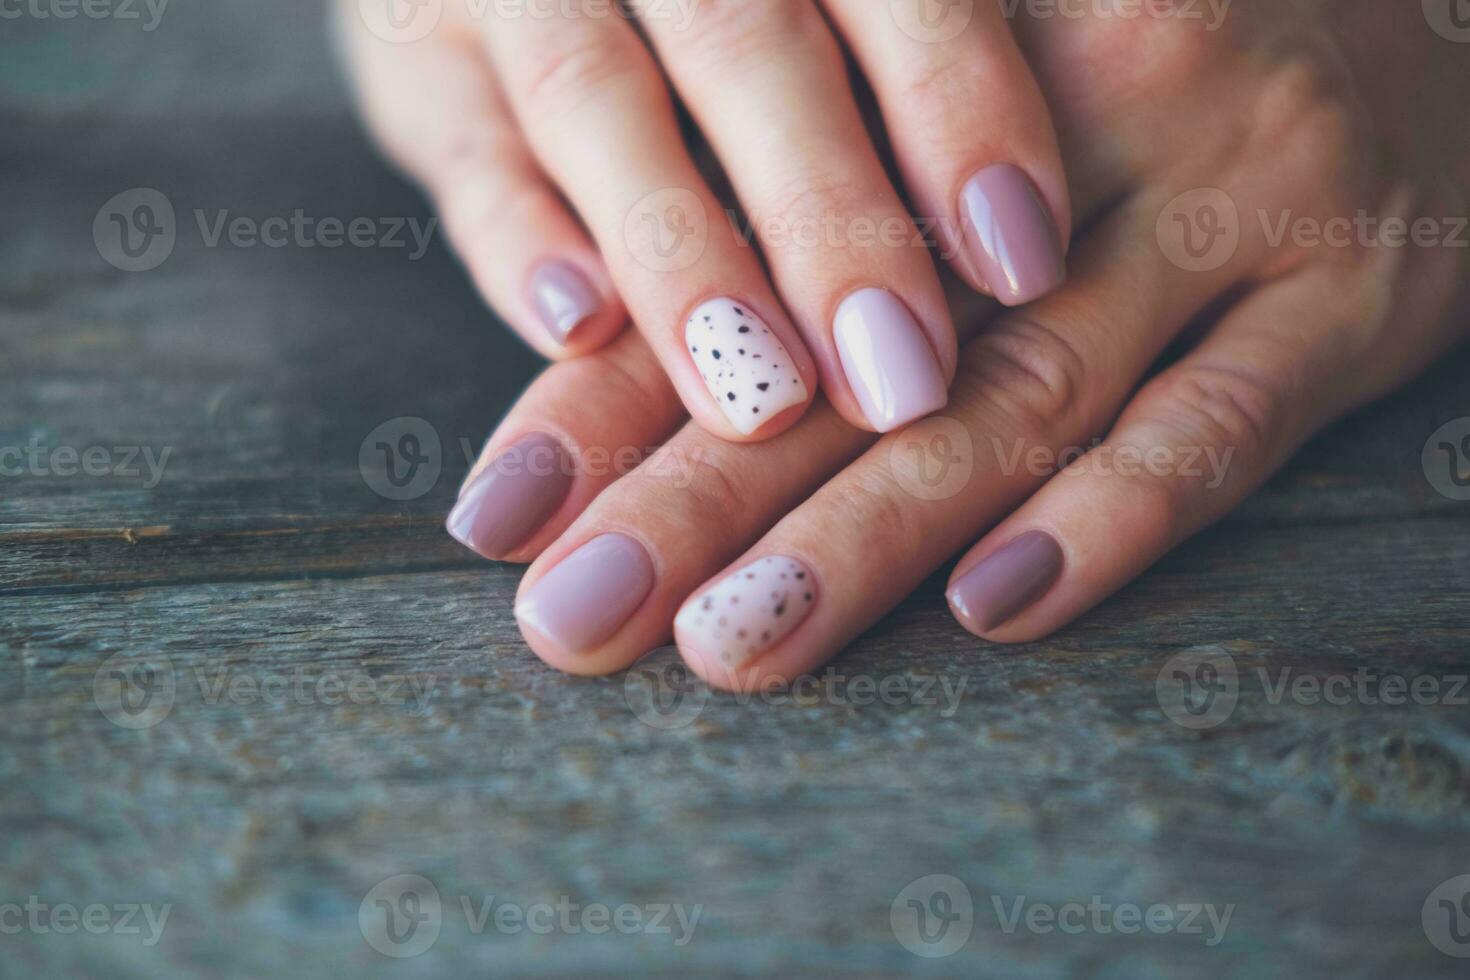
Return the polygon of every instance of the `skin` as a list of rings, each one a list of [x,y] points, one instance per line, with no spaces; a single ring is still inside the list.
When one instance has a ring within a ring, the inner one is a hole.
[[[1467,249],[1455,244],[1470,156],[1461,100],[1470,78],[1466,49],[1429,29],[1417,4],[1237,0],[1220,30],[1168,18],[1018,18],[1011,25],[1050,107],[1069,174],[1078,223],[1065,286],[1024,308],[999,312],[951,292],[958,352],[950,403],[937,418],[880,438],[853,427],[839,397],[816,402],[775,440],[737,446],[682,418],[681,390],[646,337],[629,332],[588,357],[552,366],[536,381],[492,437],[479,467],[528,431],[550,432],[579,448],[663,445],[661,452],[628,476],[582,474],[565,505],[520,548],[494,558],[531,562],[521,594],[586,541],[611,530],[641,542],[655,565],[653,590],[609,639],[594,649],[571,651],[526,628],[527,642],[549,664],[580,675],[616,672],[669,639],[679,607],[736,568],[767,555],[796,557],[812,571],[820,596],[801,625],[753,662],[732,670],[681,630],[676,637],[691,669],[719,688],[750,689],[818,668],[966,545],[952,582],[1026,531],[1045,531],[1063,551],[1061,574],[1042,595],[998,625],[960,622],[989,641],[1022,642],[1048,635],[1107,597],[1184,539],[1226,514],[1322,426],[1406,382],[1463,337]],[[955,492],[939,498],[916,489],[911,452],[940,433],[969,444],[972,473]],[[1235,213],[1236,243],[1202,264],[1183,247],[1182,232],[1202,201]],[[1060,474],[1008,460],[1090,444],[1102,441]],[[1230,462],[1197,476],[1180,462],[1191,455]],[[1398,242],[1390,218],[1425,230],[1416,241]],[[1347,231],[1359,212],[1379,220],[1377,233]],[[1157,466],[1121,465],[1154,452]],[[1150,376],[1166,349],[1178,358]]]

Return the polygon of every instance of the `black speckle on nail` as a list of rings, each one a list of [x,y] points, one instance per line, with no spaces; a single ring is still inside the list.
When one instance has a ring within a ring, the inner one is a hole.
[[[749,333],[750,331],[750,327],[746,325],[742,325],[738,328],[738,332],[742,334]]]
[[[722,355],[720,351],[716,349],[712,351],[712,356],[717,360],[721,359]]]
[[[736,394],[733,392],[727,392],[727,399],[732,402],[736,400]]]
[[[763,392],[768,390],[771,384],[762,382],[764,383],[758,383],[756,386],[759,390]]]

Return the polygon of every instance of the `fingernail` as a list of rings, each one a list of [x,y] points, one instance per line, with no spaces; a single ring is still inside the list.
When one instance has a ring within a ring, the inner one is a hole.
[[[970,253],[997,300],[1007,305],[1021,305],[1052,291],[1066,278],[1064,256],[1052,215],[1030,179],[1021,169],[1009,164],[998,164],[981,171],[968,180],[961,193],[961,209],[966,222],[965,237]]]
[[[1062,571],[1063,554],[1059,545],[1048,533],[1032,531],[1021,535],[956,580],[948,590],[947,599],[956,617],[974,632],[987,632],[1010,620],[1037,601],[1052,587]]]
[[[540,264],[533,272],[530,285],[534,304],[548,332],[558,344],[564,344],[576,328],[600,309],[602,304],[599,294],[578,269],[566,261],[554,260]]]
[[[561,505],[572,487],[573,473],[568,455],[558,439],[543,433],[533,433],[522,438],[500,454],[466,487],[446,520],[447,532],[462,544],[486,558],[497,558],[527,541]]]
[[[804,564],[790,557],[774,556],[758,560],[732,573],[700,596],[688,602],[676,617],[675,624],[683,640],[700,652],[717,656],[724,665],[733,668],[744,666],[777,644],[804,620],[812,607],[816,594],[814,577]]]
[[[947,383],[931,346],[915,318],[898,298],[884,289],[866,288],[849,295],[839,306],[834,317],[834,335],[843,371],[869,423],[879,432],[887,432],[942,408],[947,403]]]
[[[641,544],[624,535],[611,532],[592,539],[564,559],[526,591],[514,607],[518,622],[535,630],[568,651],[578,652],[594,648],[610,638],[639,606],[654,585],[653,563]]]
[[[731,424],[742,434],[748,435],[784,409],[807,402],[808,391],[786,348],[767,324],[743,304],[723,297],[701,304],[686,322],[685,343],[705,383]]]

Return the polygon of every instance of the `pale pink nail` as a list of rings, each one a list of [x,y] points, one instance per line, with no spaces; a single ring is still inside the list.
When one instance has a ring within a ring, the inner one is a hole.
[[[844,374],[867,419],[877,432],[889,432],[941,408],[947,403],[947,386],[934,351],[917,321],[898,298],[884,289],[866,288],[849,295],[839,306],[834,317],[834,336]]]
[[[570,652],[579,652],[599,646],[617,632],[647,596],[654,583],[654,565],[642,545],[626,535],[610,533],[591,539],[552,568],[522,595],[515,608],[516,619]]]

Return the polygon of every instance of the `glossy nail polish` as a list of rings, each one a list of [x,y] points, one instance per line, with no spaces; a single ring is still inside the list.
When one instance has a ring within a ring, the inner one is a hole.
[[[556,512],[570,491],[573,481],[573,470],[569,456],[556,438],[543,433],[531,433],[502,452],[464,488],[458,501],[447,517],[446,530],[459,542],[486,558],[498,558],[524,543]]]
[[[516,619],[524,626],[528,626],[568,651],[579,652],[596,647],[614,635],[641,604],[654,585],[653,563],[642,545],[628,536],[611,532],[592,539],[558,563],[523,594],[515,606]]]
[[[884,289],[868,288],[853,293],[841,302],[834,317],[834,338],[844,374],[869,423],[877,432],[889,432],[941,408],[947,403],[947,386],[933,349],[915,318],[898,298]]]
[[[703,653],[718,657],[721,663],[734,669],[746,665],[781,641],[805,619],[816,598],[815,579],[806,566],[793,558],[774,556],[758,560],[734,572],[682,607],[675,621],[681,640]]]
[[[998,164],[976,173],[965,185],[961,193],[961,214],[965,223],[965,242],[972,258],[997,300],[1009,306],[1025,304],[1055,289],[1065,279],[1065,262],[1054,219],[1034,185],[1022,170],[1010,164]]]
[[[947,593],[948,602],[956,617],[971,631],[981,633],[994,629],[1018,615],[1047,593],[1062,573],[1063,553],[1059,544],[1049,534],[1039,531],[1030,531],[1019,536],[954,581]]]
[[[547,331],[558,344],[565,344],[575,329],[599,310],[602,304],[601,298],[579,269],[565,261],[553,260],[540,264],[532,274],[530,286],[533,303]]]
[[[709,391],[731,424],[743,435],[748,435],[785,409],[807,402],[808,390],[784,345],[768,325],[741,302],[720,298],[700,304],[685,325],[686,346]]]

